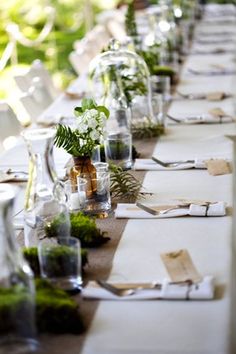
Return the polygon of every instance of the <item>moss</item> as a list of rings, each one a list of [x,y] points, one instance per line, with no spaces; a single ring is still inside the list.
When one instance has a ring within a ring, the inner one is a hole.
[[[133,144],[132,146],[132,159],[134,160],[139,157],[140,157],[140,153],[137,150]],[[100,145],[100,157],[102,162],[105,162],[106,161],[105,156],[105,152],[104,145]]]
[[[40,268],[38,256],[38,251],[37,247],[32,247],[28,248],[24,248],[23,250],[23,253],[25,258],[28,262],[30,266],[34,273],[35,277],[40,277]],[[88,253],[86,249],[81,248],[81,259],[82,267],[84,268],[88,263]]]
[[[76,334],[81,333],[84,329],[79,311],[78,304],[64,291],[54,287],[48,282],[46,280],[38,279],[36,282],[36,309],[37,327],[39,332],[60,333],[71,333]]]
[[[35,300],[36,304],[36,319],[37,329],[39,333],[47,332],[48,333],[58,333],[56,334],[69,333],[78,334],[82,332],[84,328],[79,311],[79,307],[75,300],[73,299],[64,291],[54,287],[47,280],[38,279],[35,281],[36,289],[36,296]],[[5,335],[13,331],[17,327],[17,331],[19,328],[24,335],[24,329],[27,330],[30,326],[28,315],[28,309],[30,298],[21,286],[17,285],[7,289],[4,288],[0,288],[0,334]],[[10,319],[14,317],[17,321],[17,325]]]
[[[105,237],[105,233],[100,231],[97,227],[94,219],[79,212],[80,213],[74,213],[70,214],[71,230],[71,236],[79,239],[82,247],[97,247],[106,242],[111,238]],[[45,229],[47,237],[55,237],[55,229],[61,228],[63,231],[63,225],[64,221],[62,216],[57,216]]]
[[[29,307],[31,303],[31,298],[29,295],[21,285],[15,285],[10,288],[6,289],[4,288],[0,288],[0,319],[1,317],[0,326],[0,334],[4,334],[17,331],[18,333],[19,328],[22,333],[30,327],[29,319],[27,315],[29,314]],[[14,319],[14,321],[11,320]]]

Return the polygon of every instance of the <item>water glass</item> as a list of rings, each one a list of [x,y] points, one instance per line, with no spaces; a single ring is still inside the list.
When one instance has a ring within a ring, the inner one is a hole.
[[[106,161],[109,163],[112,163],[117,165],[121,167],[125,170],[130,169],[132,165],[132,137],[130,133],[126,132],[127,133],[115,133],[111,134],[106,137],[104,142],[105,152]]]
[[[110,173],[108,170],[108,163],[96,163],[95,166],[97,171],[96,176],[92,181],[93,185],[96,186],[96,191],[93,193],[92,198],[87,198],[83,208],[82,209],[84,213],[92,215],[96,215],[98,217],[106,217],[111,210],[110,187]]]
[[[166,126],[166,121],[168,106],[168,102],[165,101],[163,95],[161,94],[154,94],[152,97],[152,103],[153,113],[157,123],[161,125]]]
[[[72,291],[80,289],[82,284],[81,271],[81,260],[80,241],[73,237],[60,237],[56,238],[48,238],[40,242],[38,248],[40,267],[41,276],[47,279],[57,286],[67,291]]]
[[[170,93],[170,77],[168,76],[161,75],[159,76],[152,76],[151,79],[151,85],[153,94],[162,94],[163,96],[164,101],[169,101],[171,96]]]

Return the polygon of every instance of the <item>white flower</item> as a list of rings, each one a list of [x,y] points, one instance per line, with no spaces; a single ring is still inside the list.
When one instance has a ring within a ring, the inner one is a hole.
[[[81,123],[78,127],[79,132],[81,133],[85,133],[88,129],[88,128],[87,124]]]
[[[90,136],[92,140],[98,140],[100,137],[100,135],[98,131],[94,130],[90,132]]]

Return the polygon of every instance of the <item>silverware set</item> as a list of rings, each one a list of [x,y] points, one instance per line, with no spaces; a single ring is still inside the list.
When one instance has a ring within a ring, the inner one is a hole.
[[[162,284],[156,281],[144,283],[135,283],[119,284],[115,285],[105,281],[101,280],[97,280],[96,283],[102,288],[108,291],[114,295],[121,297],[128,296],[130,296],[142,290],[161,290],[162,288]],[[192,283],[192,281],[188,280],[184,281],[178,282],[171,282],[168,284],[175,285],[184,286],[193,284]]]
[[[192,159],[182,160],[167,162],[165,162],[161,160],[156,158],[157,157],[152,156],[152,160],[158,164],[166,168],[176,167],[182,164],[190,163],[194,163],[196,161]]]

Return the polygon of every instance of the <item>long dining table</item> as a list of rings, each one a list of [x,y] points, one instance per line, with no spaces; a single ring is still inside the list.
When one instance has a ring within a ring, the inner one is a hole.
[[[188,250],[196,267],[202,276],[211,275],[215,280],[215,292],[214,299],[206,301],[200,300],[189,301],[185,300],[100,301],[88,300],[81,301],[81,307],[92,308],[90,315],[90,325],[85,335],[81,336],[64,335],[60,336],[43,336],[42,341],[45,353],[90,354],[224,354],[230,353],[231,313],[231,292],[230,288],[231,272],[232,204],[232,174],[213,176],[206,169],[164,170],[146,171],[142,174],[144,190],[154,193],[151,197],[153,202],[165,199],[181,198],[197,200],[222,201],[227,202],[227,212],[225,216],[217,217],[194,217],[188,216],[158,219],[153,218],[133,219],[115,219],[114,216],[100,222],[104,230],[109,229],[111,240],[114,234],[119,234],[117,242],[105,245],[103,251],[93,250],[90,257],[102,257],[103,265],[107,265],[106,279],[111,282],[145,282],[169,277],[160,256],[163,253],[184,249]],[[221,91],[233,95],[219,101],[186,99],[176,94],[171,102],[168,114],[175,117],[182,117],[205,114],[211,109],[220,108],[230,116],[235,116],[234,83],[236,79],[236,66],[234,52],[222,35],[220,44],[201,44],[200,50],[199,38],[206,38],[218,31],[230,33],[235,45],[236,37],[235,22],[212,22],[204,18],[196,25],[192,47],[183,65],[177,91],[186,94],[208,93],[214,91]],[[161,160],[181,160],[197,158],[201,159],[219,157],[233,160],[233,143],[227,136],[236,134],[236,122],[218,123],[186,124],[167,120],[166,134],[157,140],[138,142],[138,150],[145,157],[157,156]],[[40,117],[41,122],[58,115],[71,116],[74,108],[80,101],[72,100],[63,93]],[[24,144],[21,140],[17,147],[0,155],[0,166],[2,170],[7,166],[13,168],[27,166],[27,152]],[[55,159],[59,172],[63,167],[68,156],[59,149],[55,149]],[[15,205],[15,215],[22,209],[24,185]],[[212,68],[232,68],[232,73],[219,72],[211,74],[206,71]],[[73,88],[80,87],[81,78],[73,84]],[[214,53],[214,49],[221,46],[221,53]],[[96,276],[95,268],[88,277]],[[202,69],[198,75],[190,69],[198,70]]]

